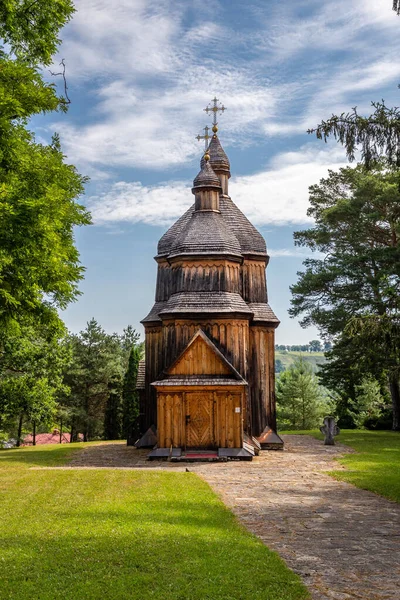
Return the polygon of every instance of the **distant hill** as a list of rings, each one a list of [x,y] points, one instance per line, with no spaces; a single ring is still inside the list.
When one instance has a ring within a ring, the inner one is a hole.
[[[323,352],[311,352],[313,353],[305,352],[283,351],[279,351],[275,350],[275,360],[279,359],[282,363],[286,370],[300,355],[304,358],[304,360],[311,364],[312,367],[315,372],[318,371],[318,363],[322,363],[327,362]]]

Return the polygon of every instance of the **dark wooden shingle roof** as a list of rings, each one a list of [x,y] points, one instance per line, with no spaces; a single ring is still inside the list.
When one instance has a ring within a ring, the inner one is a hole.
[[[190,219],[184,223],[180,232],[170,247],[169,257],[188,255],[207,255],[220,254],[241,257],[241,249],[239,241],[225,221],[221,213],[213,211],[194,211]]]
[[[220,211],[223,218],[224,226],[237,240],[242,255],[258,255],[267,256],[267,250],[265,240],[261,234],[234,203],[230,197],[224,196],[220,196]],[[195,212],[193,204],[171,227],[161,238],[158,245],[158,256],[168,256],[173,248],[177,244],[177,240],[180,235],[188,227],[192,217]],[[203,226],[196,236],[207,240],[209,234]]]
[[[208,153],[210,156],[210,164],[214,171],[223,171],[230,172],[230,163],[225,151],[224,151],[217,135],[214,134],[211,139],[208,149]],[[202,169],[206,161],[203,156],[200,162]]]
[[[201,188],[208,187],[217,188],[221,191],[221,184],[219,179],[208,162],[204,161],[204,165],[198,174],[195,178],[193,182],[193,191],[197,188]]]
[[[250,310],[254,313],[253,322],[263,322],[279,324],[280,322],[272,310],[268,303],[249,303],[248,305]]]
[[[206,313],[243,313],[249,315],[253,313],[241,296],[237,293],[225,292],[200,292],[181,292],[173,294],[165,304],[162,310],[159,314],[163,316],[170,313],[189,313],[193,314]]]

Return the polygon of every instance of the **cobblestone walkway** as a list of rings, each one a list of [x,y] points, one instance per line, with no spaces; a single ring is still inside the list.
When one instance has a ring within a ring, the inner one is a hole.
[[[341,468],[332,458],[350,450],[342,446],[326,447],[316,440],[306,436],[286,436],[284,452],[263,452],[251,462],[206,463],[196,464],[150,463],[145,460],[146,453],[122,445],[90,446],[74,459],[70,466],[147,468],[183,470],[189,469],[203,477],[233,511],[241,522],[281,556],[292,569],[299,574],[310,590],[314,600],[344,600],[351,599],[374,600],[400,600],[400,505],[327,476],[322,471]]]

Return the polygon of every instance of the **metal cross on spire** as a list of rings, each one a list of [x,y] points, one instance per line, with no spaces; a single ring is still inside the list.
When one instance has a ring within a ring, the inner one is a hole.
[[[208,145],[208,140],[212,138],[211,137],[208,132],[209,132],[210,128],[207,126],[205,127],[204,128],[204,135],[197,135],[195,139],[199,140],[197,141],[204,140],[205,140],[205,148],[207,151]]]
[[[217,123],[217,114],[220,114],[227,110],[225,106],[221,104],[218,105],[219,101],[215,96],[214,98],[205,109],[202,109],[208,114],[212,113],[213,119],[213,126],[212,130],[213,130],[215,134],[217,130],[218,132]]]

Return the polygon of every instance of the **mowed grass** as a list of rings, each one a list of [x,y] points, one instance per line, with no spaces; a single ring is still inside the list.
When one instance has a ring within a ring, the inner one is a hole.
[[[170,600],[297,600],[309,598],[309,594],[297,576],[287,568],[281,559],[240,526],[233,515],[203,481],[193,473],[178,473],[157,471],[45,469],[39,467],[63,465],[83,444],[64,445],[0,451],[0,600],[46,600],[83,598],[87,600],[145,600],[149,599]]]
[[[342,430],[336,440],[352,448],[357,452],[343,456],[337,461],[346,467],[345,471],[333,471],[328,473],[339,480],[351,483],[359,487],[373,492],[400,503],[400,433],[388,431]],[[293,431],[289,433],[308,433],[319,439],[324,439],[319,431],[303,432],[297,432]]]

